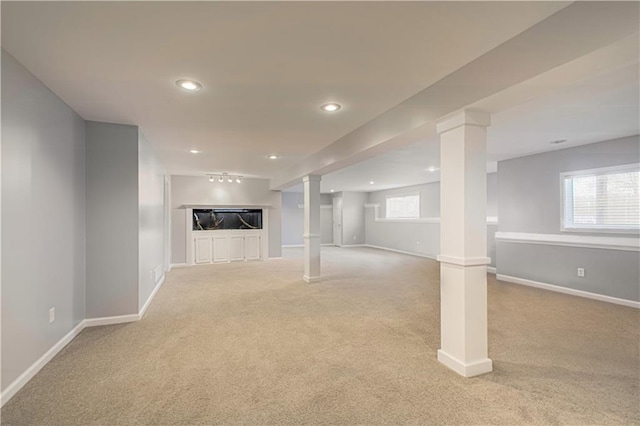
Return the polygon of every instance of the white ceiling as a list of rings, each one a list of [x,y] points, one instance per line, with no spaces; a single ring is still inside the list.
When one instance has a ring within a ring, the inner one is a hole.
[[[496,171],[496,161],[542,152],[566,148],[633,135],[640,134],[639,38],[634,35],[568,63],[481,101],[472,106],[492,113],[492,124],[488,130],[488,172]],[[438,181],[440,173],[427,171],[428,166],[439,167],[439,140],[432,127],[426,126],[412,136],[414,143],[323,176],[321,186],[322,192],[337,191],[372,191]],[[556,146],[549,142],[563,139],[567,141]],[[302,191],[301,184],[287,190]]]
[[[85,119],[138,125],[156,148],[170,174],[230,173],[269,178],[282,169],[295,164],[569,4],[562,2],[256,2],[2,2],[2,47],[24,65]],[[173,84],[179,78],[193,78],[204,84],[203,91],[185,94]],[[321,112],[318,106],[327,101],[339,101],[344,108],[334,115]],[[275,162],[264,159],[271,152],[283,156]],[[205,151],[197,155],[187,153],[191,148]]]
[[[252,177],[271,178],[368,123],[447,76],[498,47],[567,6],[568,2],[97,2],[2,2],[2,47],[24,65],[85,119],[139,125],[156,149],[170,173],[196,175],[225,172]],[[491,112],[493,123],[488,132],[488,170],[494,170],[498,160],[640,133],[638,118],[638,32],[481,100],[470,106]],[[323,176],[322,191],[370,191],[437,180],[439,175],[424,170],[439,163],[438,138],[430,124],[403,133],[389,142],[401,148]],[[173,84],[180,78],[195,78],[205,86],[199,93],[184,93]],[[326,114],[318,106],[332,100],[344,105],[338,113]],[[582,16],[604,14],[606,5],[582,10]],[[282,156],[274,162],[264,158],[273,152]],[[564,145],[549,145],[555,139],[568,139]],[[192,148],[205,152],[195,155],[188,152]]]

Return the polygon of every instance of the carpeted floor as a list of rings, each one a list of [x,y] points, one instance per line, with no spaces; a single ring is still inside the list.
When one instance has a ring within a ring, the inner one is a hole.
[[[308,285],[302,281],[302,249],[288,249],[285,258],[266,262],[220,264],[173,269],[141,322],[85,329],[2,409],[2,425],[250,424],[634,424],[640,423],[639,310],[500,282],[489,275],[489,349],[495,372],[465,380],[436,361],[436,351],[439,347],[439,285],[436,261],[364,248],[323,248],[323,282]]]

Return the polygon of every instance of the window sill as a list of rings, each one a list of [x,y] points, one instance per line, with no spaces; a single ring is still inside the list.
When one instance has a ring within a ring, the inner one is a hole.
[[[573,235],[551,234],[521,233],[519,232],[496,232],[495,237],[497,242],[528,244],[533,244],[574,247],[615,250],[640,252],[640,241],[637,237],[633,238],[602,236],[595,236]]]
[[[623,234],[634,236],[640,235],[640,229],[627,229],[605,228],[561,228],[561,232],[565,233],[586,233],[609,234],[614,234],[618,235]]]

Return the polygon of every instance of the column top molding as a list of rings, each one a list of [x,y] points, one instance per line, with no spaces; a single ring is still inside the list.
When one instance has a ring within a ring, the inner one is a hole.
[[[463,109],[438,119],[436,123],[436,129],[438,134],[446,132],[463,125],[470,125],[483,127],[487,127],[491,125],[491,117],[489,113],[483,111],[467,109]]]
[[[303,177],[303,182],[310,182],[308,181],[316,182],[320,182],[321,180],[321,176],[319,175],[307,175]]]

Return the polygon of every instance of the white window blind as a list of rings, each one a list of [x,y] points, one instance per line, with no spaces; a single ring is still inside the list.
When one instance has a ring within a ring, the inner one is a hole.
[[[629,165],[575,172],[561,174],[563,190],[563,229],[570,230],[608,230],[613,232],[636,231],[640,228],[640,164]]]
[[[418,218],[420,214],[420,197],[418,193],[413,195],[400,196],[386,197],[386,218],[392,219],[393,218]]]

